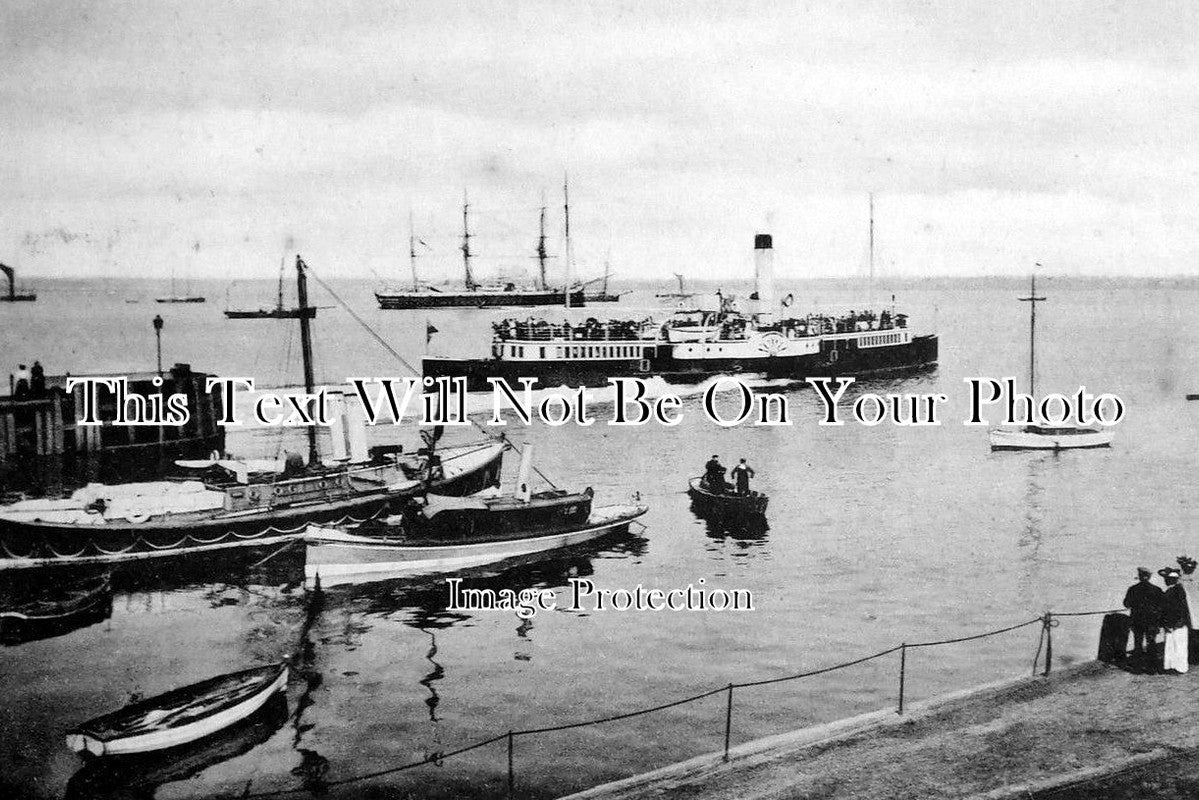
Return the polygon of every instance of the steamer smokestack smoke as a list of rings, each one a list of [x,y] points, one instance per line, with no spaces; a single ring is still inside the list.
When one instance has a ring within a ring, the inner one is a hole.
[[[776,302],[774,290],[773,257],[772,238],[771,234],[755,234],[755,291],[757,295],[759,316],[763,322],[773,321],[776,310]]]

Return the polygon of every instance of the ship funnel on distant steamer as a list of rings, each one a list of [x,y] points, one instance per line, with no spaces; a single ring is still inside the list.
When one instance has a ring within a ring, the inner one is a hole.
[[[776,302],[774,288],[773,257],[772,236],[768,234],[756,234],[754,247],[755,257],[755,293],[758,299],[758,314],[762,321],[769,322],[773,320],[776,312]]]

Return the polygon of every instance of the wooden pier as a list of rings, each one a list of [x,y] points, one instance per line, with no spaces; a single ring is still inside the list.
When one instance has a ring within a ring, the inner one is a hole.
[[[66,391],[67,376],[46,377],[46,387],[17,396],[0,397],[0,490],[55,494],[92,481],[136,480],[158,477],[169,471],[175,459],[199,458],[224,449],[224,429],[216,424],[220,411],[220,397],[203,389],[208,375],[191,371],[188,364],[177,364],[162,376],[162,387],[152,386],[157,373],[127,374],[129,391],[145,397],[156,394],[182,393],[187,396],[191,418],[186,425],[138,426],[107,423],[97,426],[79,424],[83,416],[82,387]],[[115,417],[115,402],[107,391],[101,391],[100,418],[109,421]]]

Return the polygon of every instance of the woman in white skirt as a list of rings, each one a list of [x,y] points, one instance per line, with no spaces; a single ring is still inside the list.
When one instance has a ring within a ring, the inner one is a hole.
[[[1164,580],[1166,587],[1162,600],[1162,610],[1161,623],[1165,634],[1163,671],[1180,674],[1188,672],[1188,629],[1190,621],[1185,592],[1179,583],[1180,569],[1173,567],[1166,567],[1157,572]]]

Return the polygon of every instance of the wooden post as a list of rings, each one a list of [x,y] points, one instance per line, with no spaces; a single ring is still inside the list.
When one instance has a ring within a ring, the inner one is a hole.
[[[723,760],[728,763],[729,757],[731,733],[731,722],[733,702],[733,684],[730,682],[727,688],[726,720],[724,744],[724,753]]]
[[[898,714],[902,715],[904,711],[905,680],[906,674],[906,643],[902,643],[900,648],[901,656],[899,683],[899,689]]]
[[[513,795],[514,787],[514,733],[510,729],[507,735],[508,755],[507,791],[509,796]]]
[[[52,451],[57,454],[63,453],[64,449],[64,423],[62,415],[62,398],[59,392],[51,391],[52,417]]]
[[[1053,625],[1052,612],[1046,612],[1043,623],[1045,632],[1046,642],[1046,654],[1044,676],[1047,677],[1050,675],[1053,655],[1052,646],[1052,629]]]

